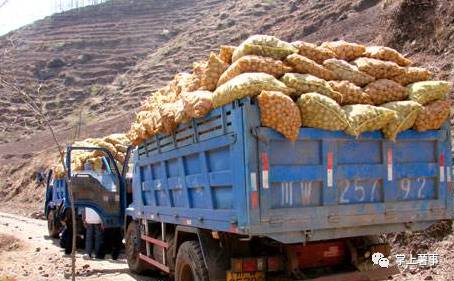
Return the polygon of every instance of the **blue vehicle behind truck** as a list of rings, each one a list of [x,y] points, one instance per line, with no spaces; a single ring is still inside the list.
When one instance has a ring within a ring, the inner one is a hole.
[[[153,136],[133,150],[131,158],[121,171],[114,165],[118,188],[112,192],[101,187],[90,189],[94,182],[94,178],[73,175],[71,183],[77,206],[90,206],[100,213],[107,224],[123,225],[128,263],[132,271],[142,273],[152,269],[167,273],[178,281],[195,280],[217,280],[242,281],[287,276],[299,279],[316,278],[320,280],[382,280],[398,272],[396,266],[381,268],[371,262],[371,255],[379,251],[386,256],[390,254],[389,245],[379,236],[386,233],[423,230],[435,223],[452,217],[451,160],[451,138],[448,124],[437,131],[418,132],[411,130],[400,133],[395,143],[385,139],[380,132],[370,132],[354,138],[343,133],[309,128],[301,128],[297,142],[292,143],[270,128],[261,127],[258,107],[254,98],[246,98],[214,110],[204,117],[179,126],[174,134]],[[69,147],[67,153],[69,163],[73,148]],[[132,183],[127,180],[126,173],[132,177]]]

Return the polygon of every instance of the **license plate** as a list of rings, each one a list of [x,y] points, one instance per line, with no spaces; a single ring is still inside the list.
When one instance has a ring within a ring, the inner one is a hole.
[[[265,273],[263,272],[243,272],[241,273],[227,271],[227,281],[265,281]]]

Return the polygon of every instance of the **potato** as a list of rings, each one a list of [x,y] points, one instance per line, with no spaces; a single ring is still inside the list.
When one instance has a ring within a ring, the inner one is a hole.
[[[294,72],[305,74],[310,74],[319,78],[326,80],[336,80],[337,78],[334,72],[321,65],[310,59],[300,55],[296,54],[292,54],[286,58],[286,62],[293,68]]]
[[[380,105],[387,102],[405,100],[408,96],[408,92],[406,88],[395,82],[391,80],[384,79],[380,79],[369,84],[364,88],[364,93],[368,94],[372,101],[376,105]]]
[[[366,50],[366,47],[362,45],[356,43],[352,43],[341,40],[340,41],[326,42],[324,42],[321,46],[321,47],[329,49],[335,53],[337,58],[341,59],[342,60],[350,61],[362,56]]]
[[[362,87],[375,80],[375,78],[359,70],[356,66],[352,65],[347,62],[343,60],[333,59],[329,59],[324,61],[323,65],[327,68],[333,71],[339,80],[346,80],[351,82],[358,86]]]

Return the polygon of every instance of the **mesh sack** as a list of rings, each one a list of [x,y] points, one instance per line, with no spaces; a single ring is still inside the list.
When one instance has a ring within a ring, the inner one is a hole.
[[[296,54],[292,54],[287,57],[286,61],[293,69],[296,72],[304,74],[310,74],[325,80],[335,80],[337,77],[334,72],[321,65],[310,59],[300,55]]]
[[[159,132],[161,133],[170,134],[174,132],[178,124],[184,123],[188,121],[188,117],[185,114],[183,101],[181,99],[176,102],[172,103],[167,103],[160,106],[159,111],[158,127],[160,128]]]
[[[264,73],[244,73],[239,75],[217,88],[213,94],[212,100],[214,109],[216,108],[247,96],[252,96],[260,94],[262,90],[273,91],[279,91],[289,95],[295,90],[288,87],[283,83],[271,75]]]
[[[65,172],[63,166],[61,164],[57,164],[53,167],[52,171],[53,170],[54,177],[57,179],[61,179],[65,177]]]
[[[290,97],[280,92],[272,91],[262,91],[260,95],[257,97],[260,110],[261,125],[272,128],[280,133],[293,142],[297,140],[299,129],[302,125],[300,112],[298,107]]]
[[[403,73],[394,77],[390,79],[404,86],[408,86],[407,85],[415,82],[424,81],[431,79],[433,76],[432,72],[426,69],[417,67],[405,67]]]
[[[312,60],[320,64],[322,64],[325,60],[333,58],[336,58],[336,54],[332,51],[330,49],[318,46],[314,44],[301,41],[298,41],[290,43],[294,46],[300,51],[297,53]]]
[[[383,128],[383,132],[386,138],[393,140],[395,140],[398,133],[405,130],[409,129],[413,126],[418,115],[423,109],[423,106],[416,102],[412,101],[397,101],[384,104],[381,107],[393,110],[397,113],[397,119],[391,121]]]
[[[232,60],[234,62],[243,56],[248,55],[254,55],[274,58],[275,59],[281,60],[285,58],[289,55],[293,53],[297,53],[298,49],[291,44],[281,40],[273,36],[263,35],[254,35],[245,40],[241,45],[237,47],[233,53]]]
[[[384,79],[380,79],[369,84],[364,88],[364,92],[369,95],[374,105],[379,105],[387,102],[405,100],[408,96],[408,92],[406,88],[395,82],[391,80]]]
[[[233,63],[232,62],[232,57],[234,52],[236,48],[236,46],[225,45],[221,45],[220,47],[219,56],[223,61],[229,64]]]
[[[407,66],[413,63],[410,59],[404,57],[404,56],[394,49],[388,47],[380,46],[369,46],[371,47],[366,47],[365,53],[362,55],[365,57],[376,59],[393,62],[401,66]]]
[[[409,93],[410,99],[424,105],[432,101],[444,99],[448,96],[452,89],[452,83],[447,81],[425,81],[413,83],[407,86]]]
[[[342,105],[357,104],[372,104],[372,101],[368,94],[367,94],[359,87],[352,83],[348,81],[328,81],[328,83],[334,91],[339,92],[342,96]]]
[[[133,146],[136,146],[140,144],[148,137],[146,131],[142,123],[134,122],[131,126],[130,130],[128,131],[127,136]]]
[[[338,104],[333,99],[317,93],[308,93],[300,96],[297,102],[301,112],[302,124],[305,127],[310,127],[324,129],[333,131],[344,130],[349,125],[346,114]]]
[[[284,74],[291,71],[292,69],[284,64],[282,61],[266,57],[261,57],[252,55],[248,55],[242,57],[229,66],[227,70],[222,74],[217,84],[218,87],[223,84],[242,73],[251,72],[260,72],[267,73],[274,76],[278,78]]]
[[[102,158],[103,157],[94,157],[86,160],[85,163],[89,163],[94,171],[98,171],[102,170],[103,165]]]
[[[352,65],[345,61],[336,59],[329,59],[324,61],[323,65],[330,70],[333,71],[338,78],[338,80],[346,80],[351,82],[358,86],[362,87],[375,80],[374,76],[371,76],[366,73],[359,71],[356,66]]]
[[[342,40],[339,41],[327,42],[322,43],[321,47],[329,49],[335,53],[336,57],[342,60],[350,61],[362,56],[364,53],[366,49],[366,47],[362,45],[354,43],[347,42]]]
[[[350,126],[346,128],[345,132],[350,135],[357,136],[365,132],[379,130],[386,126],[390,122],[398,117],[393,110],[374,106],[370,105],[359,104],[357,105],[351,105],[343,106],[342,108],[345,112],[347,116]]]
[[[176,93],[177,97],[180,93],[185,92],[194,91],[201,87],[200,82],[202,82],[198,79],[196,79],[195,75],[187,73],[179,73],[175,78],[176,82],[173,86],[172,90]]]
[[[126,146],[129,145],[129,140],[125,134],[118,133],[116,134],[112,134],[103,138],[103,140],[114,145],[122,145]]]
[[[223,61],[215,54],[211,53],[208,61],[205,68],[203,68],[200,83],[201,87],[200,89],[212,91],[215,89],[219,79],[221,75],[227,68],[228,64]]]
[[[405,73],[405,69],[397,64],[393,62],[385,61],[369,58],[357,58],[353,63],[357,66],[359,70],[368,74],[378,79],[388,79]]]
[[[287,86],[296,90],[296,93],[300,94],[312,92],[316,92],[323,95],[327,96],[335,100],[336,102],[341,103],[342,101],[342,95],[338,92],[334,91],[326,80],[321,79],[309,74],[287,73],[281,79]]]
[[[115,144],[117,145],[114,145],[117,151],[122,153],[126,153],[127,151],[128,146],[120,144]]]
[[[428,104],[424,108],[418,115],[415,122],[414,127],[417,131],[436,130],[440,129],[446,119],[448,119],[450,115],[450,102],[447,100],[439,100]]]
[[[212,100],[212,92],[206,91],[197,91],[193,92],[187,92],[182,94],[181,97],[183,103],[185,115],[188,118],[199,118],[204,116],[210,112],[213,107]]]

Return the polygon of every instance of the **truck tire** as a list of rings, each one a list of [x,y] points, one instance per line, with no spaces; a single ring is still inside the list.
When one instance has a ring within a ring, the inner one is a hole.
[[[52,238],[58,238],[61,226],[61,224],[58,219],[56,213],[57,212],[53,209],[52,209],[48,211],[47,222],[49,236]]]
[[[179,248],[176,260],[175,273],[175,281],[209,281],[208,271],[205,265],[201,247],[197,241],[186,241]]]
[[[132,221],[128,226],[125,239],[125,248],[129,269],[133,272],[138,274],[142,274],[150,270],[150,266],[145,262],[139,258],[139,253],[145,253],[146,249],[145,244],[140,236],[140,225],[136,222]]]

